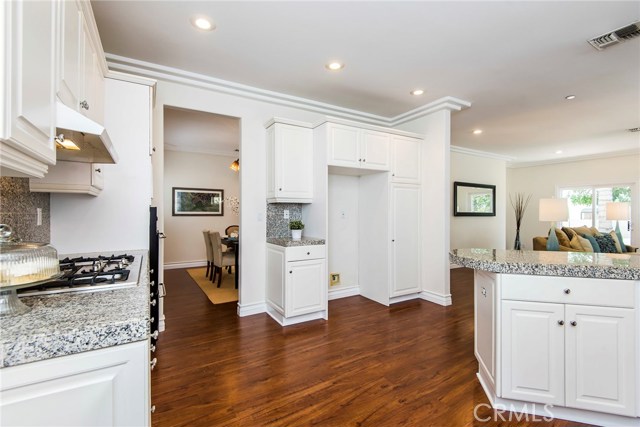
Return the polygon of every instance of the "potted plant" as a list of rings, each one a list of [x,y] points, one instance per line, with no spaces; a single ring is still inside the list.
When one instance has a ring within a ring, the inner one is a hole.
[[[302,231],[304,228],[304,223],[300,220],[293,220],[289,222],[289,227],[291,231],[292,239],[295,240],[300,240],[302,235]]]

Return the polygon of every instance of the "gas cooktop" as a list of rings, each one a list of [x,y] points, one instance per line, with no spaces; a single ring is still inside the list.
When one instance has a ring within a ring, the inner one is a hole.
[[[131,251],[127,252],[79,254],[68,255],[59,261],[62,277],[55,280],[29,287],[25,287],[17,290],[18,296],[27,296],[42,295],[69,292],[89,292],[129,287],[137,285],[143,262],[145,251]]]

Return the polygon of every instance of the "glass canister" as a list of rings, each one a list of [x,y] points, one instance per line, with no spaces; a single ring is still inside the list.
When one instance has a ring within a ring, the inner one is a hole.
[[[0,316],[19,314],[29,311],[28,307],[18,300],[16,292],[17,288],[23,287],[50,280],[59,276],[60,272],[57,251],[51,246],[47,244],[22,242],[12,234],[11,226],[0,224]]]

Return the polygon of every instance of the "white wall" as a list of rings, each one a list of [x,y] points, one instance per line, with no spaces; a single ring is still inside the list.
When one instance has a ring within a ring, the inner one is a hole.
[[[220,189],[224,190],[224,197],[234,196],[239,197],[239,175],[228,167],[236,157],[216,156],[208,154],[170,151],[164,152],[164,232],[167,237],[164,241],[164,266],[202,263],[206,261],[206,254],[203,237],[202,230],[218,231],[223,234],[226,227],[230,225],[238,224],[240,218],[228,206],[224,206],[224,216],[172,216],[172,187],[178,187]]]
[[[143,85],[114,80],[106,79],[105,108],[105,125],[119,158],[118,164],[99,165],[104,174],[104,190],[97,196],[51,193],[51,242],[60,254],[85,252],[112,251],[125,251],[135,249],[148,249],[149,208],[151,197],[151,162],[149,154],[150,132],[150,88]]]
[[[508,194],[519,192],[532,195],[531,201],[525,214],[521,228],[521,239],[527,249],[532,249],[532,237],[547,235],[549,224],[538,220],[538,203],[540,198],[549,198],[555,196],[558,187],[589,185],[599,185],[632,184],[632,223],[635,224],[631,237],[632,244],[637,245],[640,241],[640,155],[629,155],[625,156],[587,160],[520,168],[509,168],[507,172]],[[515,219],[510,209],[507,218],[507,241],[512,241],[515,237]]]
[[[505,198],[508,198],[506,176],[506,161],[498,159],[458,152],[451,150],[451,191],[453,191],[453,182],[457,181],[492,185],[496,185],[496,216],[486,217],[475,217],[453,216],[453,200],[450,209],[451,222],[450,243],[450,248],[470,248],[474,247],[481,248],[504,249],[506,240],[506,205]],[[506,246],[511,250],[510,244]]]
[[[159,167],[154,173],[156,186],[163,189],[162,172],[164,152],[163,148],[163,111],[165,105],[241,118],[240,165],[240,228],[240,261],[239,314],[246,315],[265,311],[266,235],[266,134],[264,123],[275,116],[313,123],[322,119],[322,115],[295,108],[280,106],[269,103],[221,93],[183,84],[159,81],[157,87],[154,114],[154,144],[157,148],[154,168]],[[159,209],[160,229],[164,232],[164,209],[163,194],[156,191],[156,202]]]
[[[328,261],[329,273],[341,273],[341,286],[358,286],[358,195],[359,177],[329,174],[328,179]]]

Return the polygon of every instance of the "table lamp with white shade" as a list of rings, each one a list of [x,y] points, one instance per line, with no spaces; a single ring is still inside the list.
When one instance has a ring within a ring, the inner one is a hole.
[[[539,204],[539,221],[547,221],[551,223],[551,225],[546,247],[548,251],[555,251],[559,250],[559,243],[555,231],[557,221],[566,221],[569,215],[568,206],[568,200],[564,198],[559,199],[553,198],[549,198],[547,199],[540,199]]]
[[[606,220],[616,220],[616,228],[615,230],[617,234],[620,233],[619,222],[621,220],[630,220],[630,207],[628,202],[608,202],[606,205]]]

